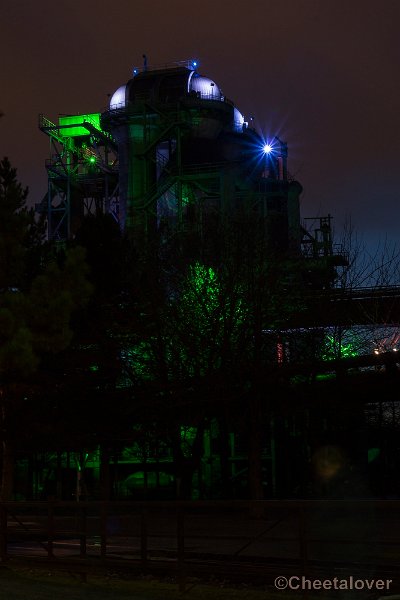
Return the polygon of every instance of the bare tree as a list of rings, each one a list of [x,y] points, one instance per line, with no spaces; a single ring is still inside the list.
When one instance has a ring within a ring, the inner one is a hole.
[[[386,238],[373,247],[367,245],[355,230],[349,220],[343,229],[340,245],[344,249],[348,263],[338,268],[338,275],[333,292],[336,299],[344,305],[345,301],[351,302],[355,310],[351,311],[351,322],[344,325],[343,323],[335,324],[327,330],[326,345],[325,351],[329,358],[338,358],[397,350],[397,343],[400,337],[400,317],[398,303],[396,299],[400,292],[400,248]],[[393,300],[383,300],[391,296]]]

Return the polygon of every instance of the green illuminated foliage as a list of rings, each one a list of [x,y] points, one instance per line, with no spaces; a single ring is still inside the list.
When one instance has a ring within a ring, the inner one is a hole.
[[[181,440],[181,449],[184,457],[189,457],[192,455],[193,447],[196,439],[197,431],[197,427],[181,426],[180,430]]]
[[[196,312],[198,317],[204,310],[207,315],[211,315],[218,307],[221,291],[221,287],[218,281],[215,270],[211,267],[207,267],[199,263],[196,263],[190,267],[188,275],[180,301],[185,308],[190,310],[190,308]]]
[[[358,346],[355,341],[353,342],[345,342],[342,340],[337,338],[333,335],[327,334],[325,342],[325,347],[322,356],[322,360],[333,360],[339,358],[346,358],[355,357],[360,355],[360,351]]]
[[[327,381],[336,379],[336,374],[328,373],[326,374],[318,374],[315,376],[315,380],[318,381]]]
[[[188,268],[188,273],[183,283],[179,298],[171,304],[169,310],[170,324],[173,324],[174,332],[171,336],[168,345],[168,355],[171,371],[179,369],[182,375],[200,377],[227,367],[232,361],[237,348],[236,343],[240,335],[246,312],[238,283],[225,280],[222,273],[218,274],[215,269],[197,262]]]
[[[119,385],[128,388],[132,381],[141,382],[159,381],[162,375],[165,382],[183,382],[195,377],[202,377],[226,368],[236,360],[235,356],[245,320],[246,312],[238,283],[234,282],[232,293],[228,296],[226,280],[212,267],[196,262],[187,268],[189,269],[164,306],[157,325],[157,330],[147,329],[142,338],[132,339],[123,349],[121,355],[123,370]]]
[[[149,381],[153,379],[154,375],[154,359],[152,349],[152,345],[149,341],[141,340],[136,343],[133,343],[121,351],[122,372],[118,382],[118,387],[121,388],[129,387],[132,383],[132,379],[143,381]]]

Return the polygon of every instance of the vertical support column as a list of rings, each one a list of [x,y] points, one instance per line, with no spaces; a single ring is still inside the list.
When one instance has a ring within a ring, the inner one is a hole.
[[[66,208],[67,230],[67,239],[70,239],[71,235],[71,178],[72,164],[71,157],[71,153],[69,150],[67,153],[67,166],[66,164],[67,172],[67,190],[65,202],[66,202]]]
[[[176,186],[177,206],[177,227],[179,232],[182,232],[183,224],[183,217],[182,194],[182,162],[181,139],[181,133],[180,128],[178,125],[176,128],[176,144],[177,164],[178,178]]]
[[[53,236],[52,225],[52,213],[51,209],[52,205],[52,188],[51,181],[49,175],[48,176],[48,182],[47,203],[47,229],[48,241],[52,240]]]

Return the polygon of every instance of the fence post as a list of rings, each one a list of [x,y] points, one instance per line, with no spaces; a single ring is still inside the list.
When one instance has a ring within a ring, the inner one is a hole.
[[[80,506],[79,510],[80,512],[80,520],[79,518],[80,524],[79,529],[80,549],[80,557],[85,559],[87,551],[87,540],[86,517],[86,507]]]
[[[100,553],[101,559],[106,559],[107,543],[107,527],[108,509],[108,505],[107,501],[102,501],[101,506],[100,521]]]
[[[302,566],[304,574],[305,574],[307,570],[308,556],[307,542],[306,521],[306,510],[304,506],[300,506],[299,511],[299,535],[300,557]]]
[[[147,528],[148,511],[146,506],[142,506],[141,521],[140,533],[141,535],[141,557],[142,566],[145,570],[147,566],[148,551]]]
[[[307,576],[308,572],[308,547],[306,525],[307,527],[307,521],[306,508],[302,505],[300,505],[298,513],[299,529],[299,551],[300,559],[302,570],[302,575]],[[308,591],[306,585],[303,591],[303,598],[306,600],[308,597]]]
[[[0,504],[0,561],[6,561],[8,557],[7,554],[7,510],[4,504]]]
[[[54,505],[53,501],[49,500],[48,503],[48,509],[47,530],[48,528],[47,535],[47,545],[48,557],[50,558],[54,557],[54,544],[53,546],[55,530],[54,529]]]
[[[178,504],[177,513],[177,551],[178,571],[179,591],[184,594],[185,591],[185,576],[184,553],[184,511],[182,506]]]

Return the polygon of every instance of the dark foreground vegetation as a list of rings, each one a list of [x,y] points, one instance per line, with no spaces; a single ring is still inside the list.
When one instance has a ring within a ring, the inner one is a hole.
[[[62,575],[40,570],[0,568],[0,600],[53,600],[57,598],[61,600],[122,600],[126,598],[141,600],[174,600],[182,597],[177,585],[172,579],[166,580],[159,580],[149,577],[134,579],[128,579],[115,573],[110,573],[102,577],[92,576],[86,582],[82,582],[79,577],[71,575]],[[205,583],[198,580],[192,580],[189,584],[186,595],[193,600],[200,600],[204,598],[211,600],[233,600],[237,598],[244,600],[263,600],[267,598],[273,600],[286,600],[289,596],[282,592],[264,589],[255,589],[248,585],[236,586],[230,586],[222,581],[217,581]],[[296,600],[301,597],[295,592],[291,592],[289,597]]]
[[[186,499],[239,499],[394,496],[399,494],[398,469],[400,460],[398,400],[392,393],[399,383],[397,355],[375,342],[377,327],[396,320],[368,306],[369,315],[354,312],[365,331],[339,319],[328,327],[321,291],[355,286],[349,266],[340,273],[327,260],[312,266],[302,258],[278,254],[265,244],[263,229],[252,213],[232,215],[232,219],[210,221],[200,235],[156,235],[144,244],[121,232],[111,216],[99,213],[86,216],[72,241],[62,243],[45,241],[45,223],[26,208],[27,191],[22,188],[7,158],[0,163],[0,458],[1,500]],[[380,286],[390,280],[387,269],[380,272]],[[396,308],[399,299],[393,294],[391,306]],[[310,312],[310,289],[314,297]],[[380,357],[370,357],[375,348]]]

